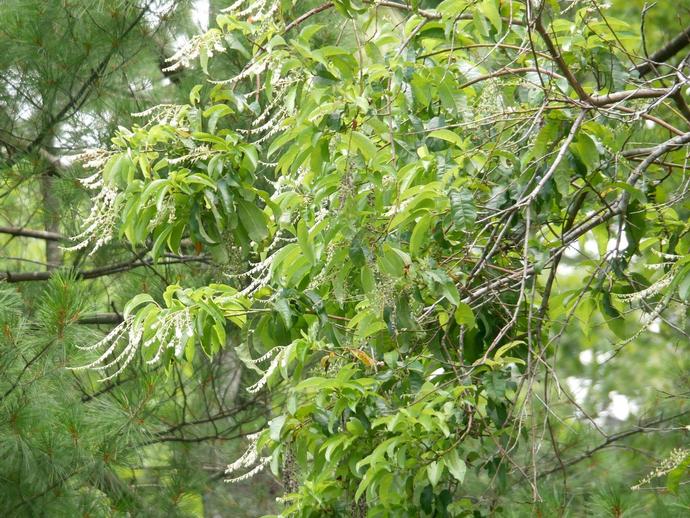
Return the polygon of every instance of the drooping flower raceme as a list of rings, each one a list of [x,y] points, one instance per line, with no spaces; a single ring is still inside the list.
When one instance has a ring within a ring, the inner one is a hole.
[[[166,62],[171,62],[171,65],[163,69],[163,71],[174,71],[183,67],[189,67],[192,62],[203,54],[208,58],[212,57],[215,52],[222,52],[224,49],[222,36],[222,32],[217,29],[212,29],[203,34],[195,36],[188,41],[185,45],[172,56],[166,59]]]
[[[82,249],[88,246],[92,248],[89,255],[93,254],[100,248],[112,240],[122,205],[122,200],[117,189],[111,186],[102,185],[95,174],[81,182],[90,185],[101,185],[101,190],[93,199],[91,211],[85,221],[85,226],[84,230],[71,238],[78,244],[65,248],[66,252]]]
[[[143,324],[135,322],[134,318],[130,316],[118,325],[100,341],[87,347],[76,345],[79,349],[87,351],[97,350],[103,347],[108,347],[97,359],[85,365],[71,368],[71,370],[76,370],[93,369],[99,371],[105,371],[114,366],[120,365],[115,372],[101,379],[101,381],[107,381],[119,375],[132,361],[136,353],[143,334]],[[116,351],[121,341],[125,341],[125,346],[117,354]]]
[[[250,468],[250,470],[240,475],[226,479],[225,481],[231,483],[239,482],[250,478],[261,472],[270,462],[271,456],[260,457],[258,449],[258,441],[263,432],[261,431],[247,436],[249,444],[245,452],[234,462],[226,467],[225,475],[231,475],[243,469]]]

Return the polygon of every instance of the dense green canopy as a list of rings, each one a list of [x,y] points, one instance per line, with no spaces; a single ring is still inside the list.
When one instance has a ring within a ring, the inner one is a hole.
[[[160,514],[402,517],[433,516],[677,516],[689,510],[685,477],[690,457],[683,441],[687,419],[687,305],[690,298],[690,249],[687,160],[690,141],[689,14],[660,4],[607,5],[593,0],[527,2],[503,0],[277,2],[239,0],[228,6],[208,4],[216,22],[194,36],[185,7],[171,3],[76,6],[61,2],[23,2],[0,9],[0,19],[8,18],[2,94],[3,224],[8,240],[3,296],[0,398],[0,474],[9,513]],[[49,9],[51,23],[75,42],[72,50],[34,33]],[[18,244],[29,237],[46,241],[44,249]],[[46,46],[45,60],[30,53]]]

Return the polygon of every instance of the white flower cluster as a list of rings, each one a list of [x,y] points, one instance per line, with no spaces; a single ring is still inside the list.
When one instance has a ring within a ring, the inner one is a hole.
[[[240,278],[251,279],[250,284],[241,290],[241,295],[246,296],[251,296],[258,290],[267,284],[270,279],[270,272],[271,266],[274,260],[274,256],[270,255],[264,260],[254,264],[250,269],[244,272],[227,275],[231,278]]]
[[[226,274],[230,279],[242,279],[249,280],[249,284],[241,290],[240,294],[244,296],[250,296],[260,289],[268,284],[273,274],[273,264],[275,260],[275,253],[283,244],[296,241],[296,238],[285,237],[282,235],[283,231],[281,228],[274,236],[273,240],[266,250],[269,255],[264,259],[255,263],[251,263],[251,268],[243,272],[238,273]]]
[[[155,123],[177,127],[186,118],[189,108],[190,107],[186,105],[166,104],[159,104],[140,112],[130,114],[134,117],[141,118],[147,118],[148,121],[144,127],[147,127]],[[187,128],[181,125],[181,129],[187,129]]]
[[[107,347],[103,354],[89,364],[71,369],[80,370],[91,368],[99,371],[104,371],[122,362],[116,372],[102,379],[104,381],[114,378],[123,371],[132,360],[142,341],[144,333],[143,323],[137,323],[134,316],[129,316],[100,341],[93,345],[85,347],[77,345],[80,350],[91,351]],[[143,342],[142,347],[147,348],[157,344],[158,348],[152,358],[145,362],[149,365],[158,362],[166,349],[174,349],[175,355],[179,358],[184,352],[185,346],[194,333],[192,316],[189,307],[175,310],[166,310],[159,313],[156,322],[150,327],[156,331],[153,336]],[[124,340],[126,344],[119,353],[115,354],[119,343]]]
[[[173,196],[167,196],[157,208],[157,212],[149,224],[149,228],[155,228],[163,224],[173,224],[176,219],[177,210]]]
[[[93,248],[89,254],[90,256],[112,239],[114,232],[116,222],[120,214],[120,209],[122,201],[117,190],[108,186],[102,185],[102,181],[97,178],[98,174],[85,179],[83,183],[88,186],[90,185],[94,186],[101,185],[101,190],[93,200],[91,211],[84,223],[86,227],[82,232],[70,239],[80,242],[71,247],[63,248],[67,251],[72,251],[81,249],[93,244]]]
[[[270,21],[279,8],[280,4],[280,0],[238,0],[220,12],[226,13],[238,18],[246,18],[247,22],[254,24],[263,24]]]
[[[258,393],[267,383],[270,378],[281,364],[281,361],[284,365],[287,361],[287,356],[284,347],[276,347],[258,359],[253,361],[254,364],[267,360],[271,355],[275,354],[275,356],[267,369],[259,380],[254,384],[246,389],[250,394]]]
[[[107,346],[106,350],[100,357],[88,364],[78,367],[71,368],[71,370],[81,370],[91,368],[100,371],[106,370],[122,362],[117,370],[112,374],[104,378],[100,381],[106,381],[115,377],[121,373],[133,359],[143,334],[143,325],[134,323],[134,317],[130,316],[117,326],[101,340],[93,345],[85,347],[76,345],[79,349],[87,351],[94,350]],[[118,354],[114,354],[121,339],[125,339],[128,343]]]
[[[673,265],[674,263],[675,262],[667,261],[663,261],[665,262],[645,264],[645,267],[650,270],[661,270]]]
[[[160,313],[156,321],[151,327],[156,330],[154,335],[143,343],[143,347],[148,348],[158,343],[158,348],[154,356],[145,363],[149,364],[153,364],[159,361],[163,353],[168,349],[174,349],[174,353],[177,358],[181,357],[184,352],[185,346],[190,338],[194,337],[194,329],[190,309],[186,306],[184,309],[174,310],[168,310]]]
[[[90,190],[95,190],[103,186],[103,179],[102,174],[100,171],[90,176],[85,178],[79,179],[79,182],[86,188]]]
[[[682,258],[682,256],[681,255],[665,253],[654,249],[651,251],[656,255],[664,259],[666,259],[670,261],[674,261]]]
[[[213,57],[214,52],[222,52],[226,49],[223,44],[223,36],[221,30],[213,28],[203,34],[195,36],[188,41],[185,45],[172,56],[166,59],[166,62],[171,62],[171,65],[163,69],[163,71],[172,71],[177,70],[183,67],[188,67],[192,61],[199,57],[202,50],[204,50],[209,58]]]
[[[301,80],[296,76],[285,78],[281,78],[277,72],[280,68],[279,64],[270,68],[275,71],[271,82],[274,89],[273,94],[273,99],[266,105],[262,111],[252,122],[251,129],[246,130],[242,129],[238,129],[239,133],[246,135],[255,134],[264,135],[254,142],[261,143],[267,140],[283,128],[283,124],[288,117],[292,115],[292,111],[286,106],[280,106],[280,103],[284,101],[288,88]]]
[[[617,298],[626,302],[633,302],[642,300],[657,295],[665,288],[670,285],[673,280],[674,274],[674,269],[671,269],[658,280],[648,287],[642,290],[633,293],[625,294],[616,294]]]
[[[257,359],[248,359],[244,362],[253,365],[257,365],[263,363],[282,350],[285,347],[280,346],[276,346],[265,353]]]
[[[229,483],[234,483],[249,479],[260,472],[269,464],[271,457],[260,457],[257,447],[258,440],[262,432],[258,432],[247,437],[249,441],[249,445],[247,449],[241,457],[227,467],[225,474],[230,475],[244,469],[251,468],[247,473],[224,480]]]
[[[274,90],[276,102],[284,100],[284,94],[288,87],[306,76],[304,72],[294,69],[290,70],[284,77],[281,72],[287,59],[287,55],[285,51],[275,49],[269,52],[263,52],[254,56],[237,75],[225,80],[210,80],[210,83],[223,85],[230,84],[234,84],[246,78],[258,76],[267,71],[271,71],[271,78],[270,83]],[[275,105],[267,109],[269,113]],[[261,124],[261,115],[257,124]],[[263,118],[267,117],[268,113],[263,115]]]
[[[326,282],[333,279],[337,275],[338,271],[332,269],[329,271],[328,265],[330,265],[335,255],[337,248],[334,243],[329,243],[326,248],[325,253],[325,258],[323,261],[324,265],[312,279],[309,284],[308,289],[316,290]]]
[[[640,319],[641,327],[631,336],[623,340],[617,344],[616,350],[620,350],[624,346],[633,342],[655,322],[659,318],[669,305],[672,300],[673,292],[661,293],[673,282],[677,269],[677,262],[673,262],[669,270],[661,278],[645,289],[629,294],[615,294],[616,298],[624,302],[630,303],[642,301],[658,295],[662,295],[658,301],[650,309],[649,304],[643,304],[644,313]]]
[[[209,81],[214,84],[230,84],[238,82],[243,79],[260,74],[267,70],[271,64],[271,61],[267,58],[263,59],[250,62],[238,75],[226,80],[220,81]]]
[[[686,460],[686,459],[690,454],[690,450],[682,448],[678,448],[671,451],[669,457],[660,462],[660,464],[637,484],[631,487],[632,490],[639,490],[642,486],[647,484],[656,478],[658,478],[666,475],[677,467]]]
[[[97,149],[90,149],[76,156],[76,160],[82,163],[85,168],[92,169],[102,169],[110,158],[115,155],[117,151],[99,148]],[[92,188],[85,182],[101,174],[97,173],[97,175],[84,179],[80,180],[82,184],[89,188]]]
[[[207,160],[215,154],[219,154],[219,151],[214,152],[207,145],[202,145],[195,148],[190,152],[182,156],[176,157],[177,158],[168,159],[168,163],[173,165],[185,162],[194,163],[200,160]]]

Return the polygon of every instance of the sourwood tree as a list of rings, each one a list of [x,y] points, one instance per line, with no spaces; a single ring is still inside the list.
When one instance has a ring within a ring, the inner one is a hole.
[[[169,60],[170,71],[197,64],[204,79],[188,91],[188,103],[155,105],[142,112],[142,121],[118,130],[110,145],[84,154],[85,166],[94,170],[81,181],[94,192],[91,209],[75,239],[73,253],[98,253],[108,242],[126,242],[142,261],[165,262],[191,248],[219,265],[204,278],[185,277],[131,297],[112,331],[67,356],[75,374],[116,383],[135,368],[172,375],[230,353],[244,364],[243,393],[266,401],[262,416],[243,428],[247,448],[228,462],[225,479],[240,484],[270,470],[283,484],[275,511],[282,516],[476,516],[676,514],[689,508],[684,478],[690,459],[683,443],[687,387],[687,301],[690,297],[687,154],[689,141],[687,14],[659,7],[608,5],[592,0],[566,2],[501,0],[275,2],[238,0],[220,11],[212,28],[187,40]],[[623,463],[609,451],[619,445],[639,456]],[[663,26],[676,26],[678,37],[662,42]],[[243,63],[233,72],[224,66],[229,59]]]

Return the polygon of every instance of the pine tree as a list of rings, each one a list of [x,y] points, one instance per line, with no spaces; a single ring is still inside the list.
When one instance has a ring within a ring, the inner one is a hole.
[[[114,240],[92,255],[89,250],[67,252],[88,209],[90,195],[78,179],[85,175],[76,156],[92,148],[107,147],[118,126],[145,123],[136,113],[158,104],[183,101],[194,83],[194,74],[165,70],[176,45],[197,33],[192,4],[184,2],[52,2],[16,0],[0,4],[0,270],[0,414],[0,515],[5,516],[203,516],[221,508],[238,516],[258,514],[262,498],[247,505],[241,490],[229,494],[223,481],[223,467],[255,420],[263,420],[264,402],[238,392],[241,371],[231,350],[211,360],[200,354],[191,368],[150,369],[137,360],[119,377],[103,382],[103,375],[89,370],[73,370],[89,362],[88,352],[80,351],[110,333],[121,322],[123,303],[142,291],[157,295],[176,278],[210,279],[217,270],[208,256],[196,253],[193,246],[155,266],[139,251]]]

